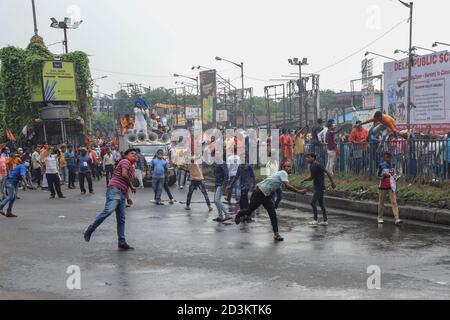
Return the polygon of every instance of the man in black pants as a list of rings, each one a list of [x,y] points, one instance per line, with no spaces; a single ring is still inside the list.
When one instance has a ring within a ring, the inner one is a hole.
[[[306,194],[306,191],[297,189],[289,184],[288,175],[292,173],[292,164],[288,161],[283,164],[282,170],[258,184],[255,189],[251,197],[248,209],[240,210],[235,219],[236,224],[240,224],[242,217],[250,217],[253,212],[261,205],[266,209],[269,215],[274,233],[274,241],[282,241],[284,240],[278,232],[278,225],[276,213],[272,199],[271,194],[283,185],[289,190],[301,194]]]
[[[314,220],[308,224],[315,227],[320,225],[327,226],[328,224],[328,219],[324,202],[325,184],[324,173],[326,173],[331,183],[333,190],[336,186],[332,176],[317,160],[316,154],[312,153],[306,156],[306,160],[310,166],[310,177],[302,181],[303,184],[306,181],[314,181],[314,193],[313,198],[311,204],[313,210],[314,216]],[[318,202],[321,208],[323,216],[323,221],[319,224],[318,219],[317,205],[315,204]]]

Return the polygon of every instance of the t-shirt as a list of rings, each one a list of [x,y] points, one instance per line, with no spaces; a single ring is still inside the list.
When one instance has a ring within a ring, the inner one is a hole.
[[[393,133],[397,131],[396,123],[394,119],[391,116],[384,114],[383,113],[382,117],[381,121],[380,121],[382,125],[388,129],[391,133]],[[373,119],[367,120],[370,122],[376,123],[375,118],[371,118]]]
[[[124,168],[128,170],[128,176],[130,180],[131,182],[131,180],[134,175],[134,169],[131,163],[128,159],[124,159],[119,162],[119,163],[114,171],[113,175],[108,186],[110,188],[115,188],[119,190],[125,195],[129,192],[128,191],[129,186],[127,180],[123,177],[122,176],[122,171]]]
[[[155,157],[151,160],[150,165],[153,169],[153,172],[152,177],[155,178],[164,178],[165,174],[168,169],[168,164],[167,160],[163,159],[159,159]]]
[[[282,135],[280,138],[280,141],[281,149],[285,158],[291,158],[293,154],[293,147],[294,142],[291,136],[287,134],[286,135]]]
[[[6,159],[2,156],[0,156],[0,177],[5,177],[7,176]]]
[[[319,142],[319,139],[318,135],[323,129],[324,128],[320,125],[315,125],[312,129],[312,136],[311,143],[316,144]]]
[[[66,162],[65,157],[63,153],[61,153],[59,159],[59,164],[61,168],[65,168],[67,165],[67,160]]]
[[[106,153],[108,154],[105,154],[103,158],[103,162],[104,166],[110,165],[114,165],[115,163],[114,158],[112,153],[110,154]]]
[[[40,155],[36,150],[34,153],[33,151],[32,158],[32,168],[35,169],[39,169],[40,167],[40,162],[39,164],[40,159]]]
[[[8,174],[7,179],[15,184],[19,183],[19,182],[23,176],[25,176],[27,172],[27,168],[22,164],[19,164]]]
[[[269,196],[278,189],[280,188],[283,183],[287,183],[289,182],[288,177],[288,175],[286,171],[282,170],[273,175],[261,182],[257,185],[258,187],[265,196]]]
[[[240,164],[241,164],[240,158],[236,155],[232,155],[227,158],[227,162],[229,174],[230,177],[234,177],[236,174]]]
[[[203,172],[202,174],[202,169],[201,165],[195,164],[189,164],[188,167],[188,169],[190,173],[191,180],[196,181],[203,181],[204,179]]]
[[[45,158],[44,163],[45,161],[46,174],[54,174],[58,173],[58,167],[57,163],[58,155],[54,154],[52,154]]]
[[[64,154],[65,160],[66,158],[67,166],[73,167],[71,166],[74,166],[74,151],[66,151]],[[70,158],[71,158],[73,159],[69,159]]]
[[[325,169],[320,163],[316,162],[310,166],[310,173],[313,180],[314,187],[316,191],[324,191],[325,189],[325,183],[324,174],[326,170]]]
[[[295,149],[294,147],[295,154],[304,154],[304,138],[302,134],[300,134],[295,137]]]
[[[80,173],[87,173],[91,172],[92,164],[92,159],[87,155],[85,156],[80,156],[77,158],[78,168]]]
[[[325,142],[327,143],[327,147],[329,151],[336,151],[337,149],[337,143],[336,145],[334,131],[332,131],[328,130],[326,134]]]

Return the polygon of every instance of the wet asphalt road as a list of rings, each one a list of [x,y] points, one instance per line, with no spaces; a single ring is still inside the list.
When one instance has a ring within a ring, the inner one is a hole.
[[[68,199],[48,200],[48,194],[41,191],[20,192],[21,200],[17,201],[15,209],[18,219],[0,218],[0,299],[274,299],[450,299],[450,228],[434,228],[425,224],[405,224],[401,230],[389,223],[379,228],[373,218],[331,214],[329,227],[310,228],[307,223],[311,218],[311,212],[279,210],[280,230],[285,239],[284,243],[273,243],[268,215],[262,210],[255,223],[247,225],[219,225],[212,221],[216,213],[209,213],[205,204],[192,204],[192,212],[186,212],[181,204],[157,207],[149,202],[153,197],[152,189],[141,191],[134,197],[135,205],[127,211],[126,239],[137,249],[133,252],[119,252],[117,248],[115,215],[111,216],[94,234],[90,243],[83,242],[82,232],[103,207],[105,188],[101,182],[96,184],[96,195],[81,196],[78,190],[64,191]],[[78,265],[81,270],[81,290],[68,290],[66,286],[66,268],[71,265]],[[367,267],[375,264],[381,268],[381,290],[367,290]],[[177,200],[185,201],[186,192],[173,189]],[[193,201],[203,200],[197,190]]]

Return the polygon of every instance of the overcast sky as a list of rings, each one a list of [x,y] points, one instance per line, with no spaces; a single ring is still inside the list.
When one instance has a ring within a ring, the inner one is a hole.
[[[254,87],[256,94],[262,95],[264,86],[278,83],[267,81],[298,70],[288,64],[287,59],[295,57],[308,57],[310,65],[304,68],[304,72],[317,72],[354,53],[361,51],[343,62],[320,72],[322,89],[349,90],[351,79],[358,78],[366,46],[386,33],[386,35],[366,49],[392,57],[395,49],[407,49],[409,28],[406,20],[409,15],[408,9],[395,0],[316,0],[312,1],[298,0],[221,0],[36,0],[39,33],[48,45],[63,40],[63,31],[49,28],[51,16],[61,20],[66,16],[79,17],[84,21],[79,30],[69,31],[69,50],[82,50],[91,55],[91,69],[94,78],[106,75],[110,77],[98,81],[101,92],[114,93],[119,89],[119,83],[134,82],[153,87],[175,87],[173,73],[195,76],[190,67],[198,64],[217,69],[223,77],[231,79],[239,86],[240,69],[225,62],[218,62],[213,59],[217,54],[232,61],[245,63],[246,87]],[[448,17],[450,2],[446,0],[415,0],[414,44],[430,48],[433,41],[450,42],[450,21]],[[0,0],[0,47],[10,44],[25,47],[33,34],[31,0]],[[381,73],[384,60],[379,58],[374,60],[375,73]],[[62,53],[62,44],[49,47],[55,53]]]

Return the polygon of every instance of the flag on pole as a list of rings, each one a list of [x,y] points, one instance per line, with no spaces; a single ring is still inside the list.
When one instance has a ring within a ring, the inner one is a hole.
[[[12,142],[16,142],[16,139],[12,132],[8,129],[6,129],[6,131],[7,139]]]

